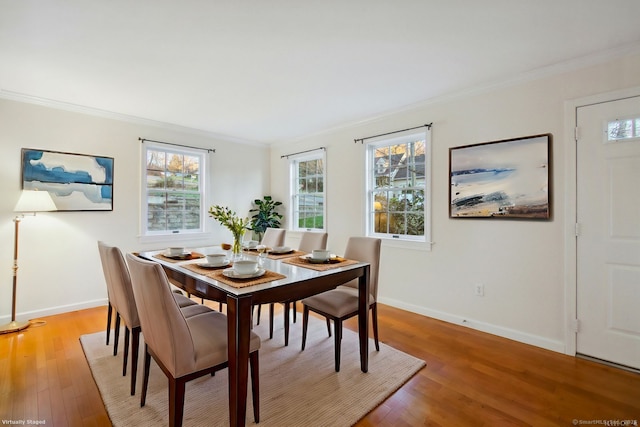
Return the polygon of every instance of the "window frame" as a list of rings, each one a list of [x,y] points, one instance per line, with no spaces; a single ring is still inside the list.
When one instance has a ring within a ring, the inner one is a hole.
[[[327,184],[327,170],[326,151],[323,149],[307,153],[291,156],[289,158],[289,181],[290,185],[289,194],[290,205],[289,212],[289,217],[291,220],[289,223],[289,229],[294,232],[315,231],[327,231],[327,208],[326,204]],[[298,191],[299,170],[297,166],[299,163],[313,160],[321,160],[323,164],[322,181],[323,179],[322,200],[322,205],[323,227],[319,228],[299,227],[299,211],[296,199],[300,194]]]
[[[415,130],[400,132],[390,135],[373,138],[365,144],[365,190],[364,194],[365,200],[364,204],[365,210],[365,236],[381,238],[386,246],[392,246],[410,249],[425,250],[431,250],[432,245],[431,236],[432,184],[432,156],[431,127],[425,127],[425,129],[416,132]],[[387,146],[388,147],[418,140],[424,140],[425,165],[424,178],[424,231],[422,235],[413,236],[409,235],[398,235],[390,233],[382,233],[374,231],[374,193],[376,192],[375,183],[376,174],[375,153],[376,149]]]
[[[201,238],[206,234],[205,220],[208,214],[206,209],[207,203],[207,172],[209,159],[207,153],[201,149],[184,147],[176,147],[154,142],[146,141],[142,144],[140,160],[141,164],[140,199],[140,239],[144,242],[154,242],[168,240],[187,240]],[[159,230],[157,231],[148,229],[148,203],[147,168],[147,155],[149,150],[160,151],[167,153],[174,154],[186,155],[199,158],[199,173],[200,217],[200,222],[197,229]]]

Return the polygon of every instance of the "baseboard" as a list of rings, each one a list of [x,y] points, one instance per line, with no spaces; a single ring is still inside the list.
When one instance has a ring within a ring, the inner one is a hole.
[[[54,307],[49,307],[44,309],[18,313],[16,315],[16,321],[23,321],[34,320],[43,317],[74,311],[101,306],[107,305],[108,301],[105,297],[105,299],[101,299]],[[3,316],[0,316],[0,324],[8,323],[11,319],[11,315],[7,315]]]
[[[508,328],[464,317],[453,315],[449,313],[438,311],[392,299],[386,298],[380,298],[378,302],[388,305],[422,315],[466,327],[523,343],[565,354],[565,346],[563,342],[550,339]]]

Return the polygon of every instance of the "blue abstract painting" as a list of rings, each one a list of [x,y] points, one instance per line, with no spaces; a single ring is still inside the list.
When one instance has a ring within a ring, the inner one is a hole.
[[[113,210],[113,180],[114,158],[71,153],[32,149],[22,149],[22,182],[24,190],[37,189],[49,192],[58,210],[65,211],[108,211]]]
[[[549,180],[549,165],[550,135],[546,134],[516,139],[484,143],[460,147],[450,148],[450,217],[487,217],[548,219],[550,215]]]

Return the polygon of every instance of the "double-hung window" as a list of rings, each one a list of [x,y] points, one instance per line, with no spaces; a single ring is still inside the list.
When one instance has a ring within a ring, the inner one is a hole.
[[[325,150],[319,150],[312,153],[301,156],[290,158],[291,208],[291,229],[303,231],[310,230],[324,230],[326,225],[325,186],[326,181],[325,170]]]
[[[143,169],[141,226],[143,235],[148,236],[203,232],[206,215],[204,211],[205,196],[204,181],[206,166],[206,155],[202,151],[170,147],[164,145],[145,142],[143,150]]]
[[[431,159],[430,128],[418,133],[413,133],[376,140],[367,144],[367,235],[400,241],[421,242],[430,243],[430,169]]]

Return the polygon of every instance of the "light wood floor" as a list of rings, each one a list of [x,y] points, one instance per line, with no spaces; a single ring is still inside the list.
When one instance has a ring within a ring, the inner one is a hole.
[[[379,313],[381,341],[425,360],[428,365],[377,408],[359,422],[357,426],[417,426],[422,425],[445,426],[569,426],[598,420],[620,426],[626,419],[640,424],[640,375],[584,360],[559,354],[410,313],[387,306],[380,306]],[[109,420],[85,359],[79,341],[80,335],[104,330],[106,323],[106,306],[58,315],[43,319],[46,323],[40,326],[35,325],[19,333],[0,335],[0,424],[6,420],[44,421],[46,426],[110,426]],[[346,326],[355,329],[354,319]],[[263,310],[263,321],[268,310]]]

